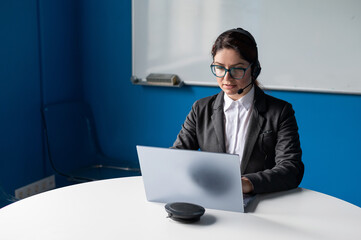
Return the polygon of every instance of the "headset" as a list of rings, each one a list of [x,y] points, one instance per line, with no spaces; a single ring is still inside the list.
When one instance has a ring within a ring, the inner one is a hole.
[[[258,59],[258,51],[257,44],[253,36],[247,31],[242,28],[236,28],[228,31],[232,31],[240,33],[245,36],[249,38],[255,46],[257,51],[257,58],[255,62],[253,63],[252,70],[252,74],[251,72],[252,78],[252,82],[257,79],[261,71],[261,68],[260,63]]]

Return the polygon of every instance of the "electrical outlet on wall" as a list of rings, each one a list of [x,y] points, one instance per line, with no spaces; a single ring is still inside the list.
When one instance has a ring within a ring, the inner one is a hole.
[[[35,182],[15,190],[15,198],[19,200],[36,194],[50,190],[55,188],[55,177],[56,176],[52,175],[48,177]]]

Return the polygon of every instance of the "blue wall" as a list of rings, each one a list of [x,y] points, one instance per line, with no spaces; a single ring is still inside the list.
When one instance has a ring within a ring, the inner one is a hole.
[[[36,10],[36,1],[8,1],[0,1],[0,11],[1,27],[7,29],[6,36],[1,36],[0,75],[1,84],[0,95],[0,140],[1,146],[0,181],[8,191],[26,184],[51,173],[42,152],[41,123],[39,110],[41,102],[47,103],[62,100],[83,98],[90,103],[93,109],[101,146],[107,155],[137,163],[135,145],[140,144],[167,147],[172,144],[193,102],[197,99],[217,93],[218,88],[189,86],[178,89],[157,87],[134,86],[130,83],[131,69],[131,0],[124,1],[112,0],[64,0],[52,1],[40,0],[40,15]],[[269,91],[271,95],[287,100],[293,104],[300,129],[300,134],[306,168],[305,176],[301,186],[332,195],[361,206],[361,192],[358,184],[361,180],[361,175],[357,173],[361,166],[360,142],[361,128],[359,121],[361,117],[361,96],[295,92]],[[40,38],[38,38],[37,16],[40,16]]]
[[[42,95],[44,104],[50,104],[55,102],[73,100],[78,100],[83,99],[83,82],[81,76],[82,71],[81,66],[80,30],[79,7],[79,1],[69,0],[38,0],[39,4],[39,25],[40,31],[41,59],[42,83],[43,91]]]
[[[81,76],[78,22],[78,7],[79,1],[67,0],[0,0],[0,7],[0,185],[9,193],[14,194],[14,190],[52,174],[45,154],[44,147],[41,112],[41,105],[49,103],[83,98],[83,86]]]
[[[8,0],[6,1],[0,1],[0,184],[2,184],[5,190],[10,191],[24,184],[38,179],[42,177],[44,173],[44,168],[42,152],[41,117],[40,112],[40,104],[41,100],[40,93],[39,50],[37,24],[37,6],[36,1],[20,0],[14,1]]]

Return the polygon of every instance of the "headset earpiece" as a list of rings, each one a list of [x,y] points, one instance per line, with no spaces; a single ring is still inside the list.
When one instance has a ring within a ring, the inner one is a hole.
[[[261,67],[259,62],[257,59],[256,65],[255,63],[252,67],[252,78],[253,80],[257,79],[257,78],[259,75],[261,71]]]

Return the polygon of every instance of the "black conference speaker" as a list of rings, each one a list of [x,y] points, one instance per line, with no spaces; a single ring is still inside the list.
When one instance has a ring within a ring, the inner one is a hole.
[[[165,205],[165,209],[168,214],[168,217],[176,221],[182,222],[185,223],[190,223],[194,222],[199,221],[201,216],[204,214],[205,210],[203,207],[195,204],[182,202],[176,202],[172,203],[169,203]]]

